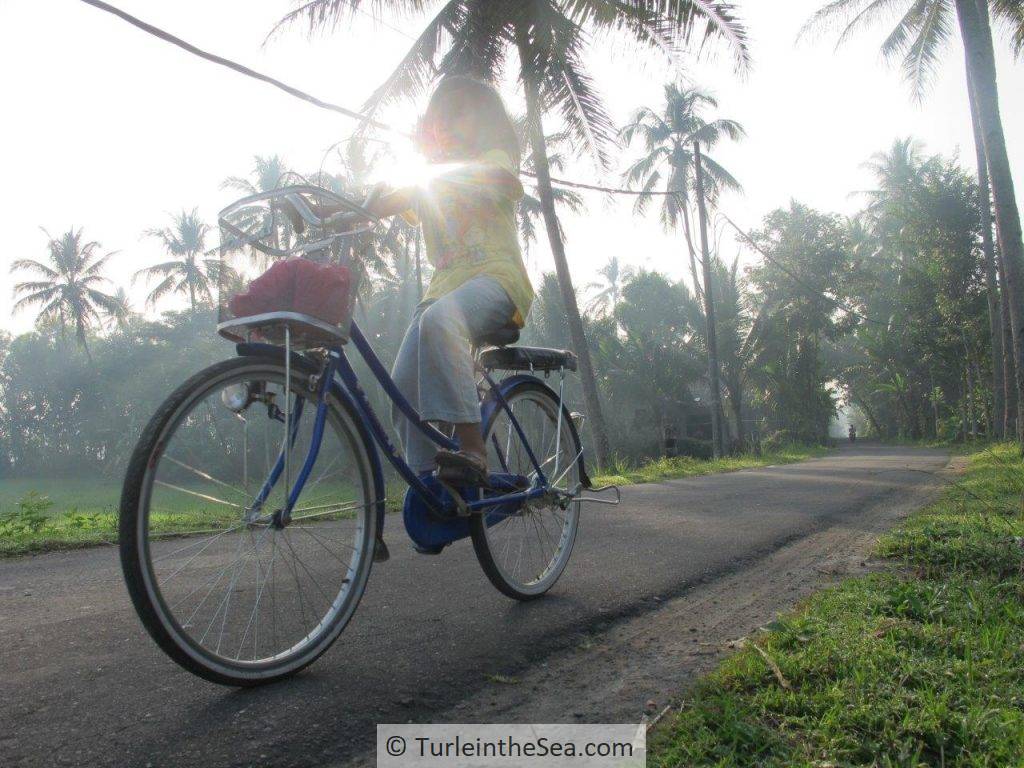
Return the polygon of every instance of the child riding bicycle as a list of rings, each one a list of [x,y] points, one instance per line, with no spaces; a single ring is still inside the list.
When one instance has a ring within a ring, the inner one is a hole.
[[[448,76],[441,82],[430,99],[417,131],[418,148],[440,171],[423,187],[396,190],[381,196],[367,208],[379,218],[399,214],[423,226],[427,257],[436,271],[405,335],[392,372],[395,383],[425,420],[450,424],[460,447],[458,451],[440,450],[394,407],[391,415],[411,467],[421,475],[437,468],[439,479],[452,485],[482,485],[487,483],[487,454],[480,427],[480,413],[471,348],[473,340],[510,326],[522,328],[534,295],[519,247],[515,219],[515,203],[524,193],[518,178],[519,148],[514,128],[499,94],[492,86],[465,76]]]

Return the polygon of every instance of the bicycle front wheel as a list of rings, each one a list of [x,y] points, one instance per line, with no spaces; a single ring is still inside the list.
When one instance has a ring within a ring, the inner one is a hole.
[[[543,498],[526,503],[514,513],[506,514],[498,510],[473,515],[470,519],[471,536],[478,560],[492,584],[506,596],[523,601],[539,598],[555,584],[567,567],[578,530],[580,501],[571,501],[564,505]],[[537,472],[527,450],[527,442],[533,451],[550,486],[568,492],[578,490],[580,481],[579,462],[581,448],[569,417],[549,388],[539,381],[527,379],[515,384],[505,396],[511,411],[522,429],[525,443],[504,409],[496,408],[485,431],[490,471],[518,475],[534,481]]]
[[[307,373],[293,371],[286,395],[284,366],[274,359],[240,358],[214,365],[191,378],[170,396],[146,427],[131,460],[122,495],[120,529],[122,566],[131,598],[146,629],[168,655],[187,670],[216,683],[247,686],[269,682],[295,673],[315,660],[336,640],[356,609],[370,572],[377,529],[377,493],[363,434],[346,404],[331,398],[318,459],[286,526],[274,520],[274,512],[284,507],[285,492],[312,443],[316,396]],[[284,443],[286,410],[295,424],[289,471],[272,480]]]

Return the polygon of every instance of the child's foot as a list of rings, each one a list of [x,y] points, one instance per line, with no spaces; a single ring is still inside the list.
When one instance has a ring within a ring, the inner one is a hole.
[[[438,466],[438,479],[446,484],[456,486],[485,486],[488,482],[488,475],[486,459],[478,455],[461,451],[457,452],[442,450],[436,454],[435,460]]]

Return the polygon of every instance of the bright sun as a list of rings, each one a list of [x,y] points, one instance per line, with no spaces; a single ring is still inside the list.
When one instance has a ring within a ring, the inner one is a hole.
[[[394,144],[390,153],[375,167],[374,174],[377,180],[385,183],[392,188],[417,187],[426,187],[433,179],[454,168],[457,164],[431,163],[415,149],[411,141],[401,141]]]

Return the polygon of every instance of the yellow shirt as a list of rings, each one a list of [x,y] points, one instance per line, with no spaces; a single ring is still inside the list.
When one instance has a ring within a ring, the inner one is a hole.
[[[512,321],[522,328],[535,295],[523,262],[516,224],[516,204],[523,194],[523,188],[518,179],[518,171],[507,152],[492,150],[469,162],[433,179],[420,196],[417,217],[422,222],[427,257],[435,270],[424,299],[438,299],[475,277],[488,276],[497,280],[506,291],[516,308]]]

